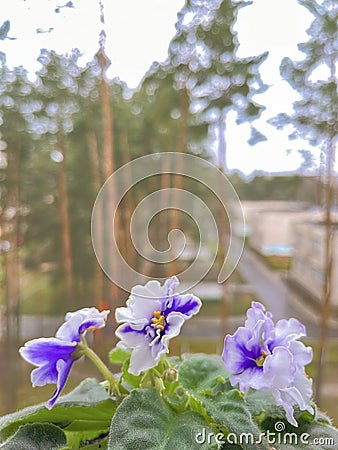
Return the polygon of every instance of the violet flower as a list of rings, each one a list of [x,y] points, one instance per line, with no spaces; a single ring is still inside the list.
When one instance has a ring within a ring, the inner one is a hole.
[[[298,405],[301,410],[306,410],[313,414],[314,412],[310,402],[312,394],[312,381],[306,376],[304,366],[310,363],[312,359],[312,349],[296,339],[306,335],[306,331],[304,325],[294,318],[287,320],[280,320],[274,325],[271,313],[265,311],[264,306],[257,302],[252,302],[252,306],[247,312],[247,319],[244,327],[239,327],[234,335],[226,335],[224,343],[223,359],[226,369],[230,371],[230,381],[233,387],[239,383],[239,389],[245,393],[250,387],[254,389],[269,392],[274,396],[276,404],[283,407],[286,413],[287,420],[294,426],[298,426],[297,422],[294,417],[294,405]]]
[[[199,311],[201,304],[200,299],[191,294],[182,295],[174,292],[179,284],[178,278],[174,276],[164,282],[163,286],[156,280],[149,281],[145,286],[137,285],[131,290],[131,294],[127,302],[127,307],[117,308],[116,317],[117,322],[122,323],[116,331],[116,335],[122,341],[118,343],[118,347],[132,349],[129,370],[131,374],[137,375],[146,370],[156,366],[163,355],[168,352],[168,343],[170,339],[178,335],[184,322]]]
[[[76,350],[82,334],[91,329],[98,329],[105,326],[106,318],[110,311],[104,311],[100,312],[95,308],[84,308],[75,312],[70,312],[66,314],[65,321],[57,331],[55,337],[34,339],[26,342],[25,346],[20,348],[19,351],[24,360],[38,367],[31,372],[31,380],[33,387],[38,386],[43,386],[47,384],[56,384],[56,390],[46,405],[51,409],[66,383],[71,368],[75,360],[79,358],[81,354],[76,355]]]

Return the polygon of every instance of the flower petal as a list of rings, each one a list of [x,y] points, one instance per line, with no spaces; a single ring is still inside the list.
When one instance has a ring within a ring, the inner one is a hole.
[[[65,385],[71,369],[72,365],[75,361],[73,359],[69,359],[65,361],[61,359],[57,361],[56,365],[56,369],[58,374],[57,383],[57,387],[50,400],[48,401],[47,406],[50,410],[52,408]]]
[[[135,330],[131,325],[127,323],[128,324],[123,324],[119,326],[115,332],[116,336],[120,339],[126,347],[130,348],[134,348],[139,346],[143,341],[143,345],[147,345],[146,338],[146,334],[145,330]]]
[[[154,311],[162,311],[165,296],[165,292],[159,282],[155,280],[151,280],[144,286],[138,285],[132,288],[131,295],[128,300],[127,304],[127,308],[129,309],[131,317],[132,317],[131,321],[135,322],[137,320],[145,319],[149,322],[153,316]],[[128,314],[127,311],[121,311],[121,313]]]
[[[56,368],[56,360],[54,364],[47,363],[35,369],[31,372],[31,382],[33,387],[40,386],[44,386],[47,384],[56,384],[57,382],[57,378],[58,376]]]
[[[252,338],[252,332],[247,328],[243,327],[239,327],[233,336],[229,335],[225,337],[223,353],[222,357],[227,370],[234,374],[238,374],[243,372],[246,368],[256,366],[255,360],[256,356],[252,356],[252,355],[246,347],[246,343]]]
[[[265,320],[266,318],[265,307],[261,303],[252,301],[251,308],[248,309],[246,315],[247,315],[247,319],[245,322],[245,327],[250,328],[251,328],[255,325],[258,320]]]
[[[184,316],[180,313],[171,312],[168,316],[166,321],[166,325],[165,334],[163,335],[161,340],[167,351],[169,351],[168,348],[168,344],[170,339],[179,335],[181,328],[185,321],[185,320]]]
[[[287,348],[283,347],[277,347],[273,350],[272,354],[267,356],[263,365],[263,369],[264,375],[271,385],[279,389],[283,389],[288,387],[292,383],[296,369],[291,352]]]
[[[104,327],[106,322],[107,316],[110,311],[106,310],[106,311],[99,312],[96,308],[84,308],[74,312],[67,313],[66,318],[66,322],[57,330],[56,337],[61,340],[72,342],[72,341],[79,342],[81,334],[90,328],[98,329]]]
[[[267,381],[263,373],[262,367],[254,366],[248,368],[240,374],[237,375],[233,373],[230,377],[230,381],[233,387],[239,384],[241,392],[246,392],[250,387],[258,390],[267,388]]]
[[[20,355],[28,362],[34,365],[38,366],[43,365],[50,362],[54,363],[59,359],[66,359],[72,354],[76,347],[76,343],[72,342],[66,342],[56,338],[50,337],[52,338],[40,338],[36,339],[26,342],[25,346],[20,348],[19,351]]]
[[[132,354],[130,359],[129,372],[134,375],[138,375],[143,372],[151,368],[156,366],[161,357],[165,352],[165,348],[161,348],[159,344],[156,347],[144,346],[137,347],[133,349]]]
[[[166,294],[168,296],[173,296],[176,290],[179,285],[179,281],[177,277],[176,276],[172,276],[172,277],[166,280],[163,286],[163,290]]]
[[[298,339],[298,338],[306,336],[306,329],[304,325],[295,318],[292,318],[288,320],[282,319],[277,322],[275,326],[275,345],[285,345],[292,340]]]
[[[293,356],[295,362],[298,367],[303,367],[311,362],[313,357],[313,352],[311,347],[306,347],[303,342],[297,341],[292,341],[289,345],[289,349]]]
[[[191,294],[186,294],[182,295],[176,294],[167,302],[166,308],[164,312],[165,315],[170,314],[172,311],[179,312],[185,316],[189,317],[198,313],[202,305],[201,300],[197,297]]]
[[[290,401],[289,402],[290,398],[284,399],[283,391],[280,390],[276,388],[274,388],[270,390],[270,391],[274,397],[277,406],[282,406],[284,409],[286,413],[286,417],[289,423],[297,428],[298,424],[293,415],[294,413],[294,409],[293,405]]]
[[[297,400],[298,407],[302,410],[308,410],[312,415],[314,412],[312,406],[311,407],[310,402],[312,395],[312,379],[308,378],[303,367],[296,372],[293,382],[293,386],[295,390],[296,389],[299,394],[299,398]]]

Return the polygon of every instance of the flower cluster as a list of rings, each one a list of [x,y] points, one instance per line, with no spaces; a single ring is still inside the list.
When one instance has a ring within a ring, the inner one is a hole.
[[[306,376],[304,366],[310,363],[312,359],[312,350],[297,339],[306,335],[305,327],[297,319],[281,320],[274,324],[271,313],[265,311],[264,305],[254,301],[251,308],[247,312],[247,319],[244,327],[239,327],[235,334],[226,336],[224,344],[223,358],[225,366],[230,373],[230,381],[233,387],[238,384],[241,391],[246,392],[249,388],[269,392],[274,396],[276,403],[285,409],[287,419],[292,425],[298,426],[294,416],[294,405],[298,405],[301,410],[306,410],[313,414],[313,409],[310,403],[312,392],[312,381]]]
[[[225,367],[230,373],[230,381],[233,387],[239,386],[240,391],[245,392],[250,388],[272,393],[276,404],[284,408],[287,419],[292,425],[298,426],[294,416],[294,405],[313,414],[313,409],[310,403],[312,392],[311,380],[306,376],[304,367],[312,360],[312,350],[297,339],[306,335],[305,328],[297,319],[280,320],[275,324],[270,313],[259,302],[253,302],[251,307],[247,312],[247,319],[244,326],[239,328],[233,335],[226,335],[224,343],[223,359]],[[143,286],[137,285],[132,290],[126,306],[116,309],[116,319],[119,324],[116,334],[120,340],[117,347],[131,351],[128,371],[135,376],[154,368],[168,351],[169,340],[178,335],[184,322],[198,312],[201,306],[201,300],[192,294],[181,294],[177,292],[179,281],[175,276],[169,279],[162,285],[154,279]],[[100,312],[95,308],[85,308],[66,315],[66,321],[58,330],[55,337],[35,339],[26,343],[20,350],[21,355],[26,361],[38,367],[32,371],[31,378],[33,386],[42,386],[49,383],[56,384],[56,389],[47,406],[52,407],[64,386],[74,361],[84,354],[92,360],[106,378],[111,389],[117,399],[121,398],[118,383],[107,367],[87,345],[84,336],[88,330],[102,328],[105,324],[109,311]]]

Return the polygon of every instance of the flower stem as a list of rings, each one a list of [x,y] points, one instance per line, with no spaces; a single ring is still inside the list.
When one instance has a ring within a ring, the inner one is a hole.
[[[117,401],[121,400],[121,394],[118,385],[118,383],[109,369],[96,353],[88,346],[86,340],[84,336],[81,336],[81,342],[77,345],[82,354],[86,356],[95,364],[98,369],[103,375],[109,384],[109,392],[115,394]]]

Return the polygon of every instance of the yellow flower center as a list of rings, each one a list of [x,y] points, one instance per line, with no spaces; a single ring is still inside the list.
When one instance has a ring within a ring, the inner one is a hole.
[[[165,318],[161,313],[160,311],[154,311],[152,322],[154,324],[155,328],[160,330],[163,331],[166,325]]]
[[[268,355],[268,353],[267,353],[263,350],[261,351],[262,355],[258,358],[256,360],[256,365],[259,367],[263,366],[265,360]]]

